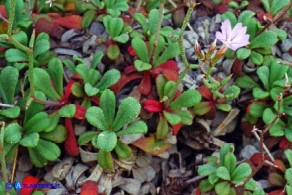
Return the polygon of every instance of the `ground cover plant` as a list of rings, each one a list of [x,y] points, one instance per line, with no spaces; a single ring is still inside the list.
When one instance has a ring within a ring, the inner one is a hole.
[[[125,194],[140,195],[148,194],[171,195],[211,194],[226,195],[292,195],[292,6],[292,2],[288,0],[145,0],[25,0],[0,0],[0,160],[1,164],[0,185],[0,194],[43,195],[71,194],[92,195],[110,194],[119,195]]]

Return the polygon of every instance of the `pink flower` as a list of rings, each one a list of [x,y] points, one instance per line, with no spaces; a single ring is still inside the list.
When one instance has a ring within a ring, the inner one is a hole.
[[[249,36],[247,33],[246,35],[247,27],[243,26],[242,23],[238,23],[232,30],[231,24],[229,20],[225,20],[222,24],[221,28],[222,32],[216,32],[216,38],[218,39],[229,48],[234,51],[235,51],[239,48],[243,47],[249,44]]]

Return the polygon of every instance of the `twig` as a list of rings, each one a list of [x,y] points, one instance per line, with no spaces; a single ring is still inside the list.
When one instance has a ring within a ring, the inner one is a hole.
[[[265,25],[264,28],[263,28],[259,31],[258,31],[256,35],[258,35],[265,31],[270,25],[275,23],[289,10],[292,6],[292,1],[290,1],[290,3],[286,6],[276,15],[274,15],[276,16],[272,18],[272,20]]]
[[[254,131],[253,129],[252,132],[258,141],[261,142],[260,147],[263,147],[264,150],[272,161],[273,161],[275,160],[273,156],[272,156],[270,152],[266,146],[263,142],[262,138],[258,135],[256,131],[260,131],[254,127]],[[261,135],[262,133],[263,135],[263,131],[260,132],[262,132]]]
[[[2,107],[13,108],[14,106],[15,105],[7,104],[0,103],[0,107]]]
[[[137,0],[137,3],[136,8],[134,14],[138,12],[140,8],[143,1],[144,0]],[[130,23],[130,27],[133,23],[134,21],[134,16],[133,16]]]
[[[281,61],[280,64],[285,65],[291,67],[292,67],[292,62],[285,61]]]
[[[0,125],[2,125],[0,131],[0,150],[1,166],[3,179],[7,184],[8,180],[8,176],[7,171],[5,158],[4,145],[4,140],[5,126],[5,122],[1,121],[0,120]]]
[[[188,185],[192,183],[196,182],[206,177],[207,176],[197,176],[195,177],[190,179],[185,182],[186,185]]]

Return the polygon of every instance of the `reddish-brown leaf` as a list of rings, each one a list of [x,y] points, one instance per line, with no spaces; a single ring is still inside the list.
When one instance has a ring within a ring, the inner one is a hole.
[[[231,71],[234,75],[238,77],[242,76],[243,72],[242,74],[242,69],[243,61],[236,58],[232,65]]]
[[[74,131],[72,123],[72,119],[70,118],[65,118],[65,126],[67,130],[67,137],[65,141],[64,146],[66,153],[71,156],[78,156],[79,154],[79,150],[77,142]]]
[[[152,155],[159,155],[168,150],[170,146],[169,144],[165,143],[162,141],[158,141],[152,136],[150,137],[144,137],[132,143],[135,146],[139,148],[145,152]]]
[[[285,195],[285,190],[283,189],[281,190],[275,190],[271,192],[268,193],[268,195]]]
[[[144,111],[145,109],[147,112],[154,113],[161,112],[163,109],[163,103],[160,102],[155,100],[146,100],[143,104]]]
[[[279,146],[282,150],[284,150],[288,149],[291,145],[291,144],[288,139],[287,140],[284,136],[280,141]]]
[[[177,135],[182,126],[182,125],[183,124],[179,123],[173,126],[172,127],[173,131],[173,135]]]
[[[201,85],[198,89],[198,90],[202,96],[206,99],[211,101],[212,99],[213,101],[213,96],[211,92],[205,85]]]
[[[82,120],[85,119],[86,108],[83,107],[83,106],[76,104],[75,107],[76,105],[76,110],[74,116],[74,118]]]
[[[98,195],[98,184],[96,182],[92,181],[88,180],[90,181],[87,181],[83,183],[81,188],[80,195]]]
[[[285,173],[286,169],[285,164],[284,165],[283,161],[276,159],[274,162],[274,163],[277,167],[278,169],[284,173]]]
[[[69,29],[82,29],[82,24],[81,26],[82,21],[82,17],[78,15],[71,15],[62,17],[54,18],[53,19],[53,23]]]
[[[146,71],[144,71],[143,74],[143,78],[140,84],[139,85],[139,92],[144,95],[148,95],[150,93],[151,89],[151,77],[150,72]]]
[[[45,18],[41,18],[37,20],[35,24],[35,30],[36,34],[38,34],[42,32],[44,32],[48,34],[52,37],[59,39],[61,39],[61,37],[65,30],[60,26],[52,22]]]
[[[24,185],[24,184],[28,186],[36,184],[39,182],[39,178],[35,177],[29,175],[29,176],[24,177],[22,181],[22,185]],[[31,195],[34,190],[34,188],[28,188],[22,187],[20,190],[20,195]]]
[[[143,76],[137,73],[134,74],[126,75],[127,74],[122,74],[120,79],[115,85],[111,86],[111,90],[115,92],[116,93],[122,89],[125,85],[132,81],[137,79],[141,79],[142,77]]]

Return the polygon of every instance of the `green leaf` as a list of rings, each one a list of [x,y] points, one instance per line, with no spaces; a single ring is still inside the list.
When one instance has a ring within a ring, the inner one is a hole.
[[[144,32],[148,31],[147,30],[147,25],[145,16],[141,13],[135,13],[134,15],[135,21],[136,19],[141,26]]]
[[[257,182],[253,179],[252,178],[245,184],[244,188],[245,186],[245,190],[246,189],[253,191],[255,190],[257,186]]]
[[[86,112],[86,118],[89,123],[94,126],[98,128],[99,129],[103,129],[101,130],[105,131],[109,128],[108,127],[106,123],[104,114],[102,110],[98,107],[93,106],[89,108],[88,108]]]
[[[26,135],[21,139],[20,143],[22,146],[29,147],[36,147],[39,141],[40,140],[39,135],[38,133],[32,133],[27,135]]]
[[[126,43],[129,39],[129,38],[128,34],[122,34],[120,35],[115,37],[114,40],[120,43]]]
[[[104,55],[103,52],[99,51],[100,52],[96,52],[93,57],[91,64],[91,68],[94,69],[96,68],[101,61]]]
[[[115,147],[117,143],[117,136],[114,132],[108,131],[105,131],[101,132],[98,136],[96,141],[98,148],[99,148],[107,152],[108,152],[112,151]]]
[[[94,19],[96,14],[96,11],[94,10],[89,10],[85,12],[82,19],[82,27],[87,28],[88,28]]]
[[[287,182],[288,185],[292,186],[292,168],[288,168],[290,169],[286,169],[285,174],[285,178]]]
[[[102,91],[110,87],[118,82],[121,76],[120,72],[119,71],[115,69],[110,69],[112,70],[108,70],[103,76],[97,85],[97,88],[101,91]]]
[[[236,86],[232,86],[228,87],[224,92],[225,97],[226,95],[226,100],[230,100],[234,99],[238,97],[240,93],[240,88]]]
[[[230,189],[230,184],[227,182],[222,182],[217,184],[216,183],[215,189],[216,193],[222,195],[229,195],[230,193],[231,187]]]
[[[266,66],[261,66],[259,69],[258,67],[257,74],[264,86],[266,90],[269,90],[270,88],[269,81],[270,71],[268,67]]]
[[[232,183],[237,184],[245,180],[252,172],[252,170],[249,164],[247,163],[241,163],[240,165],[236,167],[231,176],[232,180]]]
[[[142,121],[139,121],[135,122],[125,129],[117,132],[117,136],[119,136],[119,137],[124,135],[135,134],[143,134],[147,133],[148,128],[146,124]]]
[[[225,156],[223,162],[220,163],[225,167],[226,167],[226,168],[231,175],[236,167],[236,158],[234,154],[230,152],[228,152]]]
[[[98,160],[98,164],[104,169],[112,169],[113,165],[113,160],[110,152],[107,152],[101,149],[98,152],[97,158]]]
[[[158,20],[159,14],[159,10],[155,9],[152,9],[149,14],[148,27],[149,33],[151,34],[155,34],[156,30],[157,30]]]
[[[223,163],[226,155],[230,152],[233,152],[234,150],[234,148],[232,144],[225,144],[221,147],[220,152],[220,162]]]
[[[89,83],[86,83],[84,87],[85,93],[89,96],[93,96],[97,95],[97,94],[99,91],[100,90],[94,87]]]
[[[145,42],[140,38],[136,38],[132,39],[132,40],[131,44],[139,59],[143,61],[144,62],[149,63],[149,56],[147,47]]]
[[[113,39],[114,38],[117,37],[122,32],[123,26],[123,20],[120,18],[111,18],[109,22],[109,33]]]
[[[20,108],[17,106],[13,106],[15,107],[4,109],[6,110],[0,110],[0,115],[10,118],[17,118],[19,116],[20,112]]]
[[[165,139],[165,138],[167,135],[169,131],[169,128],[168,123],[165,117],[160,117],[159,120],[157,127],[156,134],[156,138],[159,140]]]
[[[219,178],[216,174],[215,172],[214,174],[212,174],[208,176],[208,180],[211,185],[214,185],[219,179]]]
[[[139,103],[135,98],[129,97],[122,101],[120,105],[114,121],[112,126],[114,131],[116,131],[116,132],[122,128],[125,125],[133,121],[140,113],[141,107]]]
[[[214,173],[216,173],[217,167],[213,166],[212,164],[208,163],[209,164],[200,165],[198,168],[198,174],[202,176],[206,176],[210,175]]]
[[[5,128],[4,133],[4,140],[8,143],[13,144],[17,143],[21,140],[22,136],[22,127],[17,123],[12,123],[10,124]]]
[[[265,91],[258,87],[254,87],[256,88],[253,88],[253,97],[256,99],[260,99],[258,100],[268,98],[270,95],[270,93]]]
[[[3,98],[4,102],[5,103],[10,104],[14,104],[14,95],[16,86],[18,81],[19,75],[17,69],[10,66],[6,66],[8,67],[3,68],[0,75],[0,96]]]
[[[175,125],[181,122],[181,119],[179,115],[171,113],[164,111],[163,110],[164,116],[171,125]]]
[[[203,180],[199,183],[200,192],[202,193],[205,193],[210,191],[214,188],[213,184],[212,186],[207,179]]]
[[[218,168],[217,167],[216,174],[219,178],[220,178],[224,180],[228,180],[228,182],[231,178],[230,179],[230,174],[227,168],[223,166],[222,166]]]
[[[38,144],[35,148],[41,156],[47,160],[51,161],[55,161],[59,157],[61,153],[60,148],[56,144],[49,141],[47,141],[40,139]]]
[[[114,93],[108,89],[102,93],[102,94],[100,98],[100,107],[103,111],[106,122],[108,125],[109,126],[113,123],[115,115],[116,100],[115,97]]]
[[[50,77],[48,73],[43,69],[39,68],[34,68],[33,72],[34,74],[34,84],[38,90],[39,90],[46,94],[49,98],[53,100],[57,100],[61,99],[61,97],[52,86],[50,81]]]
[[[135,67],[138,72],[146,71],[147,70],[151,70],[152,66],[151,64],[144,62],[140,60],[135,60],[134,63]]]
[[[59,95],[62,96],[63,96],[63,75],[64,71],[63,67],[62,62],[61,60],[57,58],[54,58],[49,61],[48,68],[47,72],[49,73],[50,77],[52,80],[54,84],[54,88]]]
[[[37,167],[42,167],[47,164],[47,160],[40,155],[38,151],[34,148],[28,148],[30,158],[33,165]]]
[[[265,31],[253,39],[250,44],[250,48],[252,49],[268,47],[271,47],[276,44],[278,40],[277,38],[277,34],[271,31]]]
[[[181,119],[181,123],[185,125],[191,125],[193,121],[193,117],[190,111],[186,110],[178,110],[180,111],[176,111],[175,114],[177,114]]]
[[[194,106],[194,114],[201,116],[205,114],[210,111],[212,107],[211,106],[209,102],[201,102],[197,104]]]
[[[216,104],[216,108],[225,112],[229,112],[232,108],[233,107],[229,104]]]
[[[8,49],[5,54],[5,57],[8,62],[13,62],[28,61],[28,58],[26,53],[17,49]]]
[[[275,15],[282,9],[290,3],[290,0],[273,0],[271,6],[271,12],[274,16]]]
[[[78,97],[82,97],[86,95],[84,92],[83,88],[83,84],[82,86],[79,82],[75,82],[72,86],[71,91],[72,89],[71,93],[75,96]]]
[[[40,133],[40,137],[46,140],[56,143],[63,143],[66,139],[67,135],[67,131],[65,127],[62,125],[57,125],[52,131],[48,132],[42,132]]]
[[[40,39],[42,40],[37,41],[34,47],[33,54],[35,59],[38,55],[42,54],[50,49],[50,44],[49,40],[45,39]]]
[[[173,81],[167,81],[164,87],[163,94],[163,95],[168,97],[169,99],[173,99],[172,98],[175,94],[177,91],[178,90],[173,90],[174,87],[176,87],[176,83]]]
[[[112,60],[116,60],[119,56],[120,54],[120,50],[118,45],[114,44],[113,44],[108,47],[106,52],[108,57]]]
[[[286,151],[284,152],[286,157],[287,157],[288,161],[290,165],[291,168],[292,166],[292,150],[290,149],[286,149],[288,150],[284,150]]]
[[[98,132],[96,131],[87,131],[83,133],[78,137],[78,145],[80,145],[80,146],[88,144],[93,138],[94,137],[98,135]]]
[[[171,109],[176,110],[182,107],[191,107],[200,102],[202,98],[201,94],[196,90],[195,89],[191,89],[182,93],[179,97],[174,100],[176,101],[171,102],[170,107]]]
[[[287,38],[287,34],[286,31],[285,31],[282,29],[276,28],[271,30],[276,33],[277,33],[278,39],[283,40],[285,40]]]
[[[236,53],[237,58],[241,60],[247,59],[251,54],[251,50],[246,48],[241,48],[237,50]]]
[[[156,60],[164,49],[165,49],[165,45],[166,45],[164,37],[163,37],[160,35],[159,34],[158,40],[159,41],[155,42],[156,38],[155,34],[154,36],[153,34],[150,38],[149,44],[150,52],[149,51],[150,55],[153,51],[155,45],[156,46],[155,53],[154,51],[153,61],[155,62]]]
[[[257,118],[259,118],[263,116],[264,111],[268,106],[267,104],[254,102],[250,107],[249,113],[253,116]]]
[[[252,62],[257,65],[261,65],[262,64],[264,60],[263,55],[257,52],[253,51],[252,52],[250,57]]]
[[[127,145],[118,140],[117,144],[115,148],[115,152],[121,160],[122,159],[126,159],[132,156],[133,155],[132,152],[131,148]]]
[[[237,18],[236,17],[233,13],[229,12],[225,12],[225,13],[221,15],[221,17],[222,21],[226,21],[224,20],[229,19],[231,23],[232,27],[234,27],[235,26],[237,22]]]
[[[73,118],[76,111],[76,107],[75,104],[69,104],[62,107],[62,108],[58,110],[58,114],[60,117]]]
[[[29,133],[40,132],[46,130],[51,124],[50,118],[49,118],[47,113],[43,112],[39,112],[29,119],[24,125],[25,133]]]
[[[162,64],[170,59],[171,59],[179,55],[180,53],[179,46],[177,42],[174,43],[170,43],[169,45],[164,51],[160,57],[159,56],[157,60],[155,60],[155,61],[153,65],[155,66],[153,67],[156,67]]]

